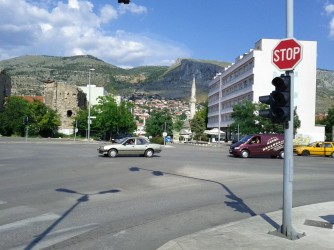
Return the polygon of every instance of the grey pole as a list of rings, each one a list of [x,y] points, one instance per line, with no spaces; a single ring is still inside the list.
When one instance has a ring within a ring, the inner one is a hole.
[[[90,114],[91,104],[91,71],[93,71],[96,69],[89,69],[89,75],[88,92],[88,112],[87,129],[87,139],[89,143],[90,140],[90,128],[91,118]]]
[[[219,115],[218,120],[218,144],[220,147],[220,136],[221,120],[221,91],[222,79],[222,75],[223,74],[219,73],[219,101],[218,106],[219,104],[218,115]]]
[[[290,71],[286,71],[286,75],[290,75],[291,79],[290,94],[291,92],[290,101],[290,120],[285,124],[284,135],[284,159],[283,182],[283,216],[282,220],[281,233],[291,240],[297,239],[303,236],[302,234],[296,232],[292,226],[292,204],[293,170],[293,140],[294,118],[294,70]],[[293,0],[287,0],[287,27],[286,25],[287,38],[293,38]]]

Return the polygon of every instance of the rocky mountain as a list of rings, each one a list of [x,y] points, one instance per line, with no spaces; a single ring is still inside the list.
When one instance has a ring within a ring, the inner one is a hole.
[[[108,92],[124,95],[129,95],[136,92],[144,92],[149,95],[156,94],[168,98],[188,99],[190,95],[192,80],[195,75],[198,99],[203,101],[207,95],[208,84],[212,77],[230,63],[189,59],[179,59],[175,64],[170,67],[162,66],[150,66],[127,69],[120,68],[102,61],[92,56],[86,56],[61,57],[47,56],[24,56],[12,59],[6,60],[0,62],[0,69],[4,69],[11,76],[12,82],[12,95],[43,95],[43,89],[44,83],[48,80],[53,80],[59,82],[65,82],[70,85],[84,86],[88,84],[88,73],[91,68],[95,69],[91,75],[91,84],[101,87],[105,87]]]
[[[150,66],[125,69],[109,64],[93,56],[86,55],[86,56],[61,57],[49,56],[24,56],[6,60],[0,61],[0,72],[4,69],[11,78],[12,84],[11,95],[43,95],[44,87],[44,83],[48,80],[52,80],[65,83],[70,85],[85,86],[88,84],[88,73],[91,68],[95,69],[91,75],[91,84],[105,88],[109,92],[128,96],[134,93],[144,93],[148,95],[153,95],[157,94],[163,97],[189,100],[193,76],[196,80],[197,97],[198,101],[203,101],[207,98],[208,88],[208,84],[216,74],[230,63],[223,62],[189,59],[178,59],[175,64],[169,67],[165,66]],[[326,113],[328,109],[334,106],[334,71],[319,69],[317,71],[317,82],[316,113]]]
[[[316,93],[317,91],[316,98],[316,113],[325,113],[329,110],[327,109],[334,107],[334,71],[333,71],[318,69],[317,72],[317,80]]]

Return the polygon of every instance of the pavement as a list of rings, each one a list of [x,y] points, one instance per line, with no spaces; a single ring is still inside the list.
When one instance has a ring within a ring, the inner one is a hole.
[[[296,250],[300,249],[307,250],[319,250],[334,249],[334,231],[333,227],[334,221],[334,201],[323,203],[315,204],[293,208],[291,214],[292,220],[291,225],[295,232],[293,235],[302,237],[292,240],[279,233],[279,227],[282,223],[283,211],[278,211],[254,216],[246,219],[218,226],[172,240],[157,249],[158,250],[239,250],[256,250],[260,249],[281,250]]]

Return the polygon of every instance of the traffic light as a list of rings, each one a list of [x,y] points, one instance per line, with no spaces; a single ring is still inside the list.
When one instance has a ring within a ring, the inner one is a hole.
[[[290,120],[290,109],[291,87],[290,89],[291,81],[291,77],[288,75],[283,75],[283,73],[280,77],[276,77],[272,80],[272,84],[275,86],[275,90],[271,94],[267,96],[260,96],[258,100],[262,103],[267,104],[271,107],[268,109],[259,111],[259,115],[265,118],[271,119],[272,123],[284,123]]]
[[[130,0],[118,0],[118,3],[129,4],[130,2]]]
[[[29,120],[27,116],[23,118],[23,121],[24,125],[28,125]]]

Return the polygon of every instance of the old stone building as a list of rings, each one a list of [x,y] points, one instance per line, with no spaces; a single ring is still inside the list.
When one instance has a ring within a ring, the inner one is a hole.
[[[73,126],[74,118],[77,114],[80,108],[84,108],[86,106],[87,102],[86,94],[82,90],[75,86],[53,81],[52,80],[48,80],[44,82],[45,84],[44,93],[45,101],[45,105],[57,111],[60,116],[61,124],[59,128],[59,132],[65,134],[73,134]]]
[[[0,112],[2,112],[4,108],[5,100],[6,97],[10,96],[11,92],[11,79],[9,75],[7,74],[5,70],[1,70],[0,75]]]

